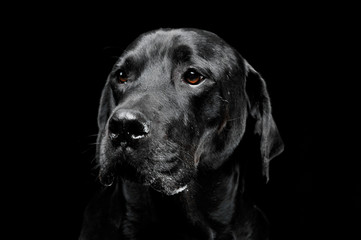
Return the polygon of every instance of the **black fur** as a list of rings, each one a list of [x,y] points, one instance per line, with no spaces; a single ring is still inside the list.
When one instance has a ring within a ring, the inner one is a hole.
[[[97,158],[99,166],[99,179],[106,186],[90,204],[86,211],[80,239],[84,240],[95,239],[267,239],[267,222],[261,212],[246,199],[244,192],[245,159],[242,159],[242,150],[239,145],[246,130],[246,126],[251,120],[255,123],[247,127],[258,136],[264,175],[268,178],[268,166],[271,159],[282,152],[283,144],[271,114],[271,106],[265,83],[259,74],[242,58],[240,54],[215,34],[197,29],[162,29],[143,34],[126,49],[114,66],[104,87],[100,104],[98,122],[99,128]],[[132,114],[125,124],[124,119],[119,120],[122,129],[128,124],[134,126],[117,142],[112,138],[110,126],[116,115]],[[194,71],[205,78],[199,85],[191,85],[184,78],[186,71]],[[120,72],[126,77],[126,83],[120,83],[117,78]],[[137,138],[129,138],[129,131],[137,131]],[[128,123],[133,117],[135,122]],[[255,152],[254,162],[258,158]]]

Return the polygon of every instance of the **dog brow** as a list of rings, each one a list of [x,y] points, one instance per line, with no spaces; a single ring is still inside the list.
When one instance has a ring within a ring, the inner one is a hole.
[[[190,59],[193,53],[192,49],[189,46],[185,45],[180,45],[176,47],[172,53],[172,60],[177,63],[181,63],[190,61]]]

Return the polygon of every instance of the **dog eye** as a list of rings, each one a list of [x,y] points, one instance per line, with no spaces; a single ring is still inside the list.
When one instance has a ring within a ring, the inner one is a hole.
[[[127,77],[127,73],[126,75],[125,71],[121,70],[118,70],[116,73],[116,79],[118,82],[118,83],[122,84],[127,82],[128,81]]]
[[[190,70],[186,71],[183,77],[184,81],[191,85],[196,85],[202,82],[205,78],[204,76],[199,73],[196,70],[192,69],[188,69]]]

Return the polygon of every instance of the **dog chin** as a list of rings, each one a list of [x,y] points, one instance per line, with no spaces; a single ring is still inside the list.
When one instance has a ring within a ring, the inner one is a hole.
[[[190,182],[194,179],[196,172],[194,169],[181,168],[172,174],[168,174],[163,172],[157,172],[155,171],[150,174],[146,176],[146,182],[148,182],[150,187],[156,191],[160,192],[166,195],[175,195],[183,192],[187,190]]]
[[[166,195],[175,195],[187,190],[188,184],[193,178],[195,174],[195,169],[186,168],[182,165],[175,164],[171,166],[170,170],[166,171],[166,169],[161,168],[153,166],[144,166],[140,167],[129,164],[129,161],[123,161],[107,161],[114,164],[107,164],[101,167],[99,174],[99,179],[101,183],[105,186],[111,186],[115,182],[121,180],[121,179],[139,184],[153,189],[158,192],[162,193]]]
[[[188,186],[189,185],[185,185],[178,187],[174,188],[176,187],[160,186],[157,185],[153,186],[151,185],[152,188],[156,191],[164,194],[169,196],[178,194],[182,192],[187,190]]]

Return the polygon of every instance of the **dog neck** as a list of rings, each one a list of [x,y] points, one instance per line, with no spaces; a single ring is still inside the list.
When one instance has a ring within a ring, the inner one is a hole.
[[[128,227],[124,234],[132,236],[136,232],[147,232],[144,228],[154,232],[162,232],[166,229],[171,232],[186,232],[185,229],[193,233],[197,234],[199,238],[205,238],[210,239],[222,237],[230,238],[229,234],[234,235],[244,234],[251,235],[251,227],[247,217],[250,213],[249,206],[243,197],[244,189],[240,166],[230,161],[220,169],[206,172],[199,172],[196,180],[190,183],[187,189],[173,196],[167,196],[145,187],[134,183],[123,182],[122,191],[126,205],[124,218]],[[240,224],[246,225],[242,228]]]

